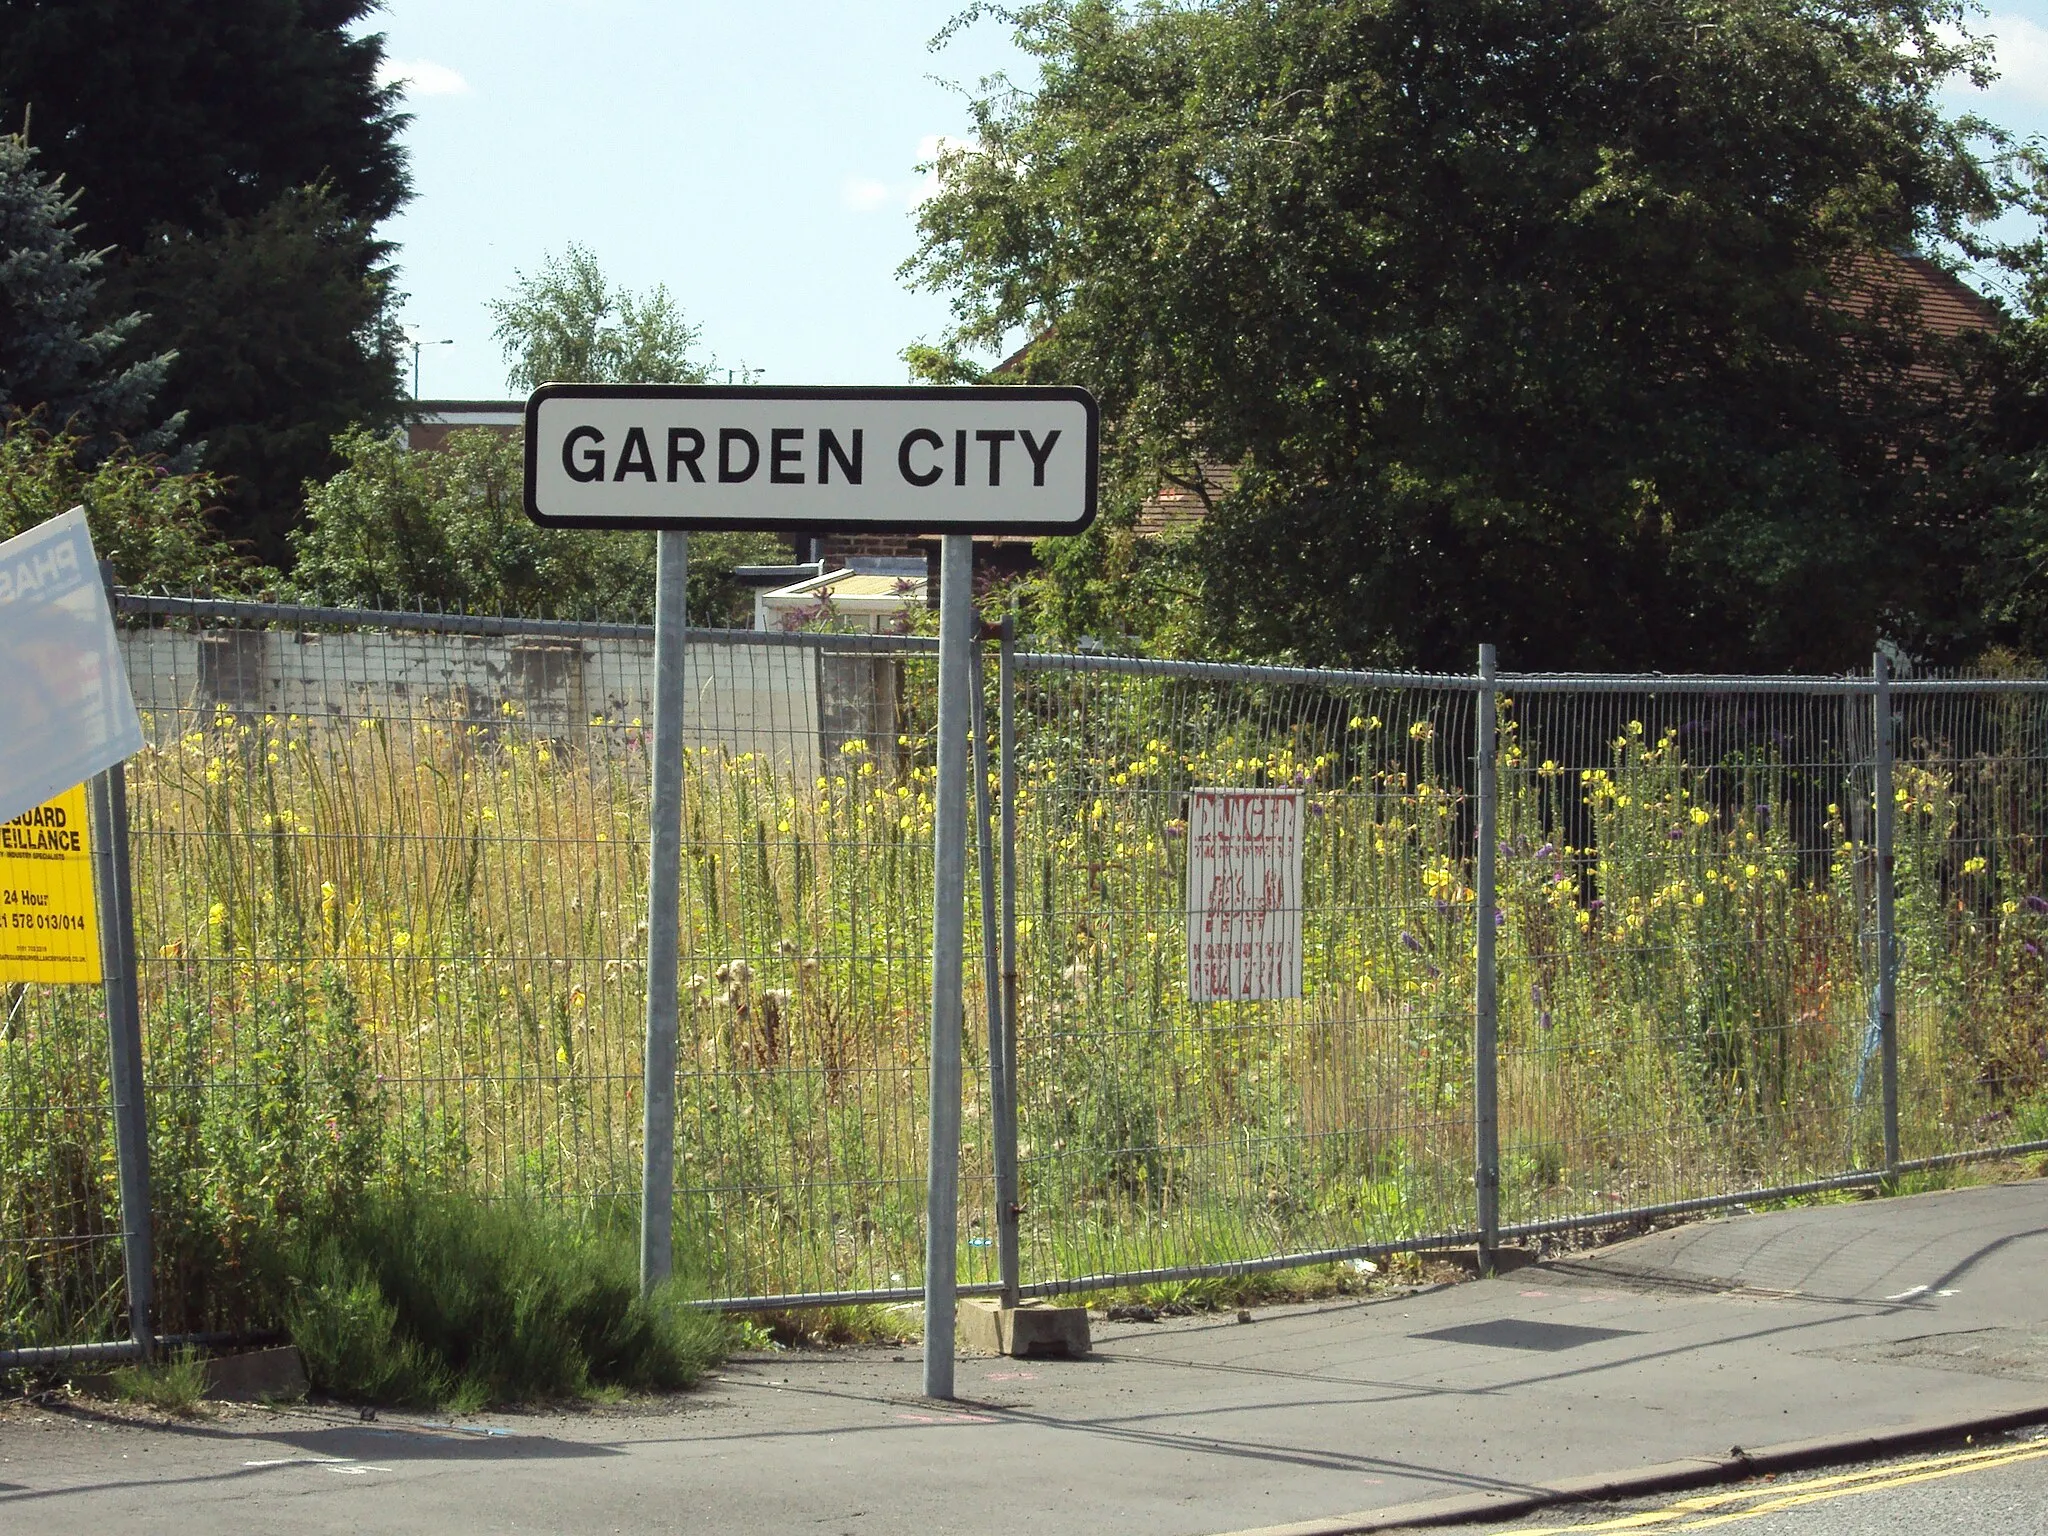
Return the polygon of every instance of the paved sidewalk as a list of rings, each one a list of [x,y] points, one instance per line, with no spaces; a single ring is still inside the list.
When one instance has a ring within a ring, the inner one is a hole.
[[[491,1417],[442,1428],[402,1414],[368,1425],[340,1413],[256,1413],[185,1427],[147,1429],[62,1415],[0,1417],[0,1527],[41,1532],[247,1530],[288,1520],[296,1532],[529,1531],[1114,1532],[1124,1536],[1189,1536],[1311,1521],[1460,1496],[1511,1498],[1533,1487],[1819,1437],[1865,1435],[1914,1424],[2048,1409],[2048,1182],[2028,1183],[1704,1222],[1495,1280],[1397,1298],[1261,1311],[1250,1325],[1204,1318],[1163,1325],[1100,1325],[1091,1362],[963,1361],[958,1405],[921,1400],[914,1350],[778,1357],[734,1363],[710,1389],[661,1410]]]

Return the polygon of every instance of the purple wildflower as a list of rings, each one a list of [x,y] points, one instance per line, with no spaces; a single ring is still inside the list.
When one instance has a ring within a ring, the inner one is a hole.
[[[1553,844],[1547,842],[1535,850],[1534,857],[1539,858],[1547,858],[1555,856],[1557,850]]]
[[[2024,903],[2029,911],[2039,914],[2048,914],[2048,899],[2038,894],[2030,894],[2025,897]]]
[[[1541,1029],[1547,1032],[1553,1028],[1553,1019],[1549,1010],[1544,1010],[1539,1013],[1538,1023]]]
[[[1417,937],[1411,932],[1403,930],[1400,935],[1400,943],[1411,952],[1419,953],[1423,946]]]
[[[2037,958],[2041,955],[2041,950],[2033,942],[2027,941],[2022,943],[2022,948],[2029,956]]]

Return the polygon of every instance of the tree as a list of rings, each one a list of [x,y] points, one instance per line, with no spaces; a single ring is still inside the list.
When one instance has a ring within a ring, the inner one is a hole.
[[[545,382],[702,382],[709,377],[709,365],[696,362],[691,355],[702,333],[688,323],[662,284],[640,296],[611,284],[588,249],[571,243],[560,258],[549,255],[535,277],[519,274],[508,297],[488,302],[508,364],[508,384],[523,392]]]
[[[653,535],[539,527],[523,514],[523,439],[479,429],[453,433],[440,451],[413,452],[388,435],[354,430],[335,444],[346,466],[327,481],[306,486],[306,519],[293,533],[292,589],[307,601],[354,606],[408,606],[421,599],[465,611],[651,623],[654,586]],[[750,621],[749,593],[730,580],[733,565],[777,556],[781,549],[771,535],[701,534],[692,537],[688,602],[693,625],[743,625]]]
[[[376,8],[375,0],[0,0],[0,122],[29,123],[49,167],[79,192],[78,211],[95,237],[115,247],[96,310],[102,330],[138,308],[150,312],[123,355],[142,360],[177,346],[188,352],[166,381],[164,405],[189,412],[188,436],[207,442],[206,466],[224,477],[224,529],[276,558],[284,553],[302,479],[331,472],[328,442],[338,423],[394,424],[402,414],[401,373],[386,320],[361,321],[366,296],[389,302],[388,249],[370,236],[408,197],[397,87],[377,84],[383,37],[355,30]]]
[[[1496,638],[1511,666],[1833,666],[1865,657],[1879,628],[1912,640],[1955,633],[1952,568],[1976,531],[1962,502],[1939,493],[1975,360],[1929,334],[1911,301],[1870,285],[1871,264],[1904,247],[2014,261],[1978,231],[2016,200],[2034,157],[1983,124],[1944,113],[1937,92],[1958,74],[1982,76],[1985,52],[1956,30],[1962,7],[1902,0],[1232,0],[1128,10],[1108,0],[1058,0],[1007,14],[1042,70],[1036,91],[991,90],[975,104],[975,143],[943,155],[908,277],[954,298],[953,355],[1038,336],[1017,376],[1088,383],[1101,396],[1125,509],[1162,473],[1198,486],[1200,461],[1237,463],[1242,473],[1195,537],[1207,642],[1251,652],[1469,667],[1473,642]],[[1119,529],[1111,518],[1067,568],[1090,580]]]
[[[274,574],[251,565],[219,539],[209,521],[221,489],[209,475],[173,472],[161,460],[121,443],[95,456],[75,434],[49,432],[26,418],[0,425],[0,540],[8,539],[76,506],[84,506],[96,553],[111,564],[122,585],[175,591],[251,589],[265,584]]]
[[[20,135],[0,136],[0,420],[39,414],[47,423],[108,450],[116,434],[130,434],[145,451],[166,446],[171,432],[147,428],[149,405],[162,385],[172,357],[162,354],[121,365],[114,357],[142,319],[133,313],[94,328],[89,314],[99,286],[100,252],[79,250],[74,215],[78,197],[42,175],[33,164],[35,150]]]
[[[403,336],[391,313],[390,246],[342,209],[331,189],[321,186],[285,192],[253,216],[228,218],[206,233],[166,231],[125,274],[130,302],[161,317],[143,324],[140,334],[172,354],[167,391],[207,440],[206,464],[226,480],[231,498],[224,529],[262,562],[284,568],[292,559],[288,532],[300,521],[303,483],[329,475],[345,461],[332,447],[336,437],[357,423],[389,424],[400,410]]]

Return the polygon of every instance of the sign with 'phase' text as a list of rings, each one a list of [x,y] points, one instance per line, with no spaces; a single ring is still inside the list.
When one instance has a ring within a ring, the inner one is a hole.
[[[0,982],[93,983],[102,979],[85,790],[81,785],[0,824]]]
[[[1095,516],[1098,472],[1098,411],[1092,396],[1082,389],[1023,386],[946,388],[812,388],[546,384],[526,404],[525,487],[527,513],[539,524],[625,528],[863,529],[1044,535],[1079,533]]]
[[[1196,788],[1190,792],[1187,826],[1188,985],[1192,1002],[1284,999],[1302,997],[1303,793],[1295,790]]]
[[[83,508],[76,508],[0,544],[0,821],[6,821],[141,750],[144,742]]]

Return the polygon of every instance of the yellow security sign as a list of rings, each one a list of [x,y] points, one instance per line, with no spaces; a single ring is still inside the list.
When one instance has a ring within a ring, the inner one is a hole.
[[[0,824],[0,982],[97,983],[102,979],[84,785],[79,786]]]

